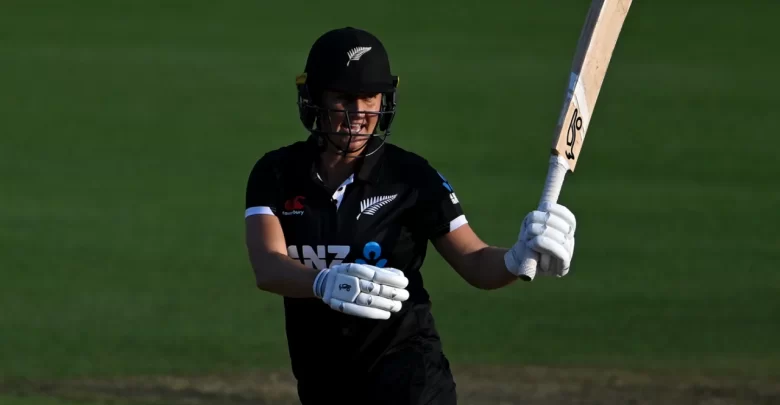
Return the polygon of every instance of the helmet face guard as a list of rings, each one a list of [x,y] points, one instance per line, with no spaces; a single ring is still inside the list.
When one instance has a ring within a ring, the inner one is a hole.
[[[396,110],[396,89],[398,82],[397,76],[393,78],[392,88],[388,91],[378,91],[382,97],[379,111],[362,111],[328,108],[321,105],[324,91],[316,89],[321,86],[311,87],[306,82],[307,75],[304,73],[295,80],[298,88],[298,107],[301,122],[308,131],[321,139],[321,144],[329,143],[341,154],[356,153],[363,149],[365,156],[375,153],[385,143],[387,138],[391,133],[391,126]],[[347,127],[351,127],[350,115],[362,114],[368,117],[376,117],[376,123],[371,134],[367,134],[372,139],[378,139],[379,141],[367,142],[356,150],[345,149],[333,142],[331,136],[349,137],[345,144],[349,145],[354,137],[367,135],[348,132],[334,132],[331,123],[331,116],[342,114],[343,120]],[[358,92],[344,91],[353,94]]]

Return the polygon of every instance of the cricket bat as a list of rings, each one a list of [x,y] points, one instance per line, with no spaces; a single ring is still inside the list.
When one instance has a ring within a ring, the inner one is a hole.
[[[578,41],[571,69],[568,86],[554,135],[547,176],[540,201],[540,205],[546,202],[555,203],[559,197],[566,173],[575,169],[603,81],[620,33],[630,7],[633,0],[593,0],[590,7]],[[521,277],[530,281],[535,277],[539,254],[528,249],[521,265]]]

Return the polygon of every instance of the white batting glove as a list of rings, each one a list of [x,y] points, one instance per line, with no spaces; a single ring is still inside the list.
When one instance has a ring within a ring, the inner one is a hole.
[[[533,254],[537,261],[536,275],[563,277],[568,273],[573,255],[575,242],[576,219],[573,213],[563,205],[552,203],[542,203],[538,209],[529,213],[524,219],[518,241],[505,255],[505,263],[508,270],[513,274],[529,281],[533,279],[532,275],[522,273],[521,265],[527,254]]]
[[[351,315],[365,318],[385,320],[389,318],[392,313],[400,311],[403,302],[409,298],[409,294],[406,288],[409,281],[400,270],[389,268],[381,268],[364,264],[349,263],[338,265],[328,269],[323,269],[316,278],[313,287],[315,296],[321,299],[333,309]]]

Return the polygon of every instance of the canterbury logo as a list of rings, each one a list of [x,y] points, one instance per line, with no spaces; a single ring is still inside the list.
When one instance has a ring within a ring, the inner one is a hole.
[[[373,48],[369,47],[357,47],[348,51],[347,54],[349,59],[347,63],[348,67],[350,63],[352,61],[359,61],[362,56]]]
[[[389,196],[378,196],[369,198],[362,201],[360,206],[361,210],[357,217],[357,219],[364,214],[369,215],[373,215],[382,207],[388,204],[394,200],[397,196],[397,194]]]

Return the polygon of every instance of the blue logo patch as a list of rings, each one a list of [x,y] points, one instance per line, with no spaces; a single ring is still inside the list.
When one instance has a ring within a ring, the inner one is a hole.
[[[368,264],[376,266],[381,268],[385,266],[388,260],[381,258],[382,252],[381,246],[375,242],[367,242],[363,249],[363,258],[359,258],[355,260],[355,263],[362,264]]]
[[[439,172],[437,172],[439,176],[443,181],[443,185],[448,191],[452,193],[453,191],[453,189],[445,177]]]

